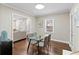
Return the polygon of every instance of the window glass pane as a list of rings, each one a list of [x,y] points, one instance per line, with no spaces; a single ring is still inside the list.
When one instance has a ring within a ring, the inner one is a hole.
[[[46,20],[45,21],[45,33],[53,33],[54,27],[54,20],[52,19],[48,19]]]
[[[13,22],[11,23],[13,23],[12,27],[13,25],[13,30],[16,31],[26,31],[26,20],[28,19],[22,16],[17,15],[19,14],[13,14]]]

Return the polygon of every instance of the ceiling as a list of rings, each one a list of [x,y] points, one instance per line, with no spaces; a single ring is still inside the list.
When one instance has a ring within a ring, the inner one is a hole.
[[[26,13],[27,13],[33,16],[39,16],[51,14],[63,13],[70,12],[71,9],[73,5],[72,3],[41,3],[46,6],[45,7],[45,8],[41,10],[39,10],[35,9],[35,5],[38,3],[10,3],[6,4],[12,7],[14,7],[23,11]]]

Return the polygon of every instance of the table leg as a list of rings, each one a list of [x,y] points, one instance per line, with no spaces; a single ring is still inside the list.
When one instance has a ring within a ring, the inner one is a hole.
[[[38,56],[40,54],[39,51],[39,40],[38,43]]]

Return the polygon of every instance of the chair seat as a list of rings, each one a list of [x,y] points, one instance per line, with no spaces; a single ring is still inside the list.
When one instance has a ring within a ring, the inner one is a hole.
[[[44,47],[44,42],[39,42],[39,48],[40,47]],[[38,47],[38,44],[36,44],[37,45]]]
[[[31,40],[31,44],[34,44],[38,42],[34,40]]]
[[[40,42],[39,45],[40,47],[44,47],[44,42]]]

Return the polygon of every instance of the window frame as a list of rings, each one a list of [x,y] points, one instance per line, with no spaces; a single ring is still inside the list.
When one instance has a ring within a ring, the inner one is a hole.
[[[45,33],[48,34],[53,34],[54,32],[54,19],[45,19]],[[52,31],[50,32],[51,31],[47,31],[46,26],[49,26],[47,24],[48,20],[49,22],[52,21],[51,25],[52,23],[51,27],[52,25]]]

